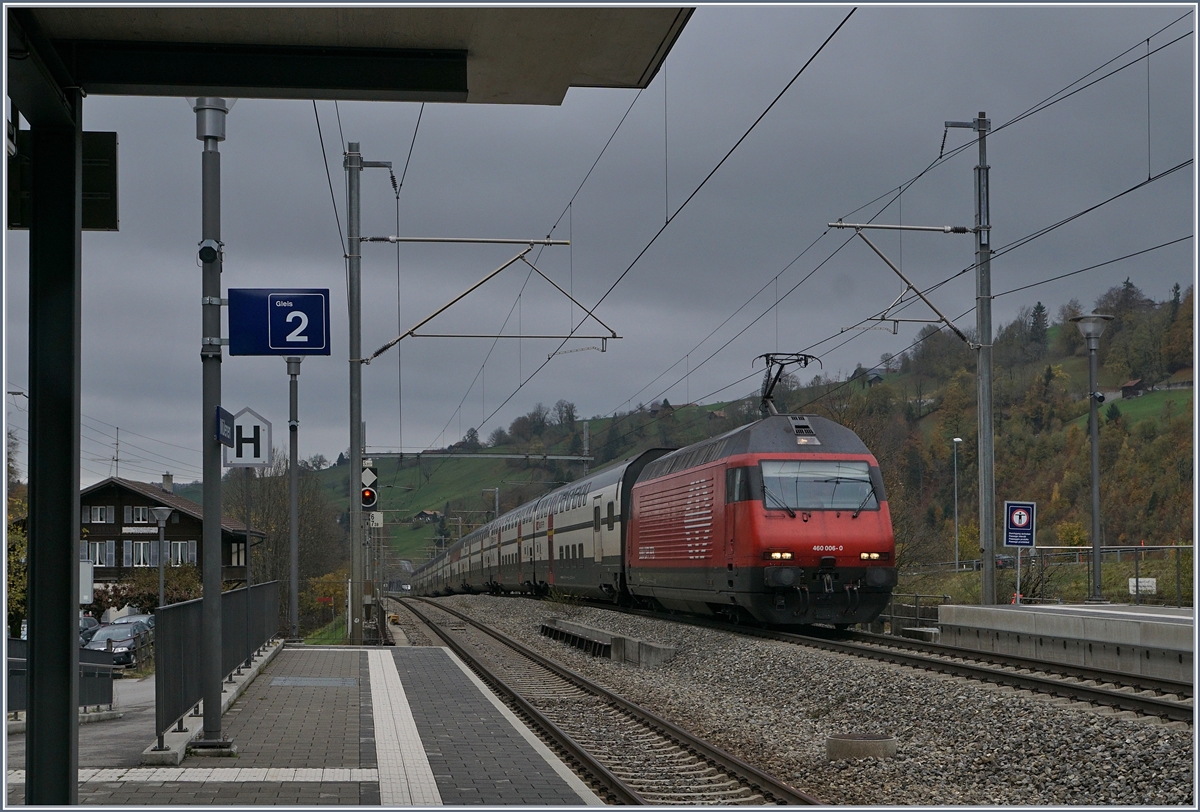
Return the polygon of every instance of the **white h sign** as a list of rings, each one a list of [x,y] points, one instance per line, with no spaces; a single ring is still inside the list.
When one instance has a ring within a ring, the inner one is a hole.
[[[244,408],[234,416],[234,442],[232,448],[223,447],[224,467],[265,467],[271,464],[272,457],[271,434],[271,423],[249,408]]]

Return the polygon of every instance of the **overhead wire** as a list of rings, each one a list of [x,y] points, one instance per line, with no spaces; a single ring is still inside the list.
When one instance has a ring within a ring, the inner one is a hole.
[[[580,183],[546,235],[546,239],[550,239],[561,223],[562,218],[573,211],[573,204],[623,125],[645,89],[639,89],[584,176]],[[513,313],[517,308],[521,297],[533,273],[531,268],[495,338],[490,346],[480,367],[466,391],[457,408],[437,437],[443,437],[445,432],[474,387],[475,382],[485,373],[486,364],[490,359]],[[540,245],[532,263],[536,265],[545,246]],[[482,415],[480,429],[492,415]]]
[[[992,130],[993,134],[1008,127],[1045,109],[1060,101],[1117,73],[1125,68],[1137,63],[1142,58],[1148,58],[1150,54],[1167,47],[1192,34],[1194,32],[1188,32],[1161,46],[1153,52],[1148,52],[1147,55],[1125,65],[1098,78],[1091,82],[1068,93],[1068,90],[1104,68],[1136,48],[1141,44],[1141,41],[1115,57],[1107,61],[1087,74],[1065,86],[1064,88],[1051,95],[1004,123],[1000,125]],[[875,216],[887,209],[890,204],[901,198],[904,192],[932,169],[950,160],[963,152],[972,146],[974,142],[968,142],[953,149],[949,154],[945,153],[945,131],[944,134],[941,148],[937,159],[919,173],[903,183],[896,189],[896,193],[888,203],[880,209]],[[711,332],[700,342],[689,350],[685,355],[689,355],[693,352],[723,326],[734,316],[739,312],[771,283],[771,281],[776,281],[783,272],[782,271],[770,280],[757,292],[720,325],[715,330]],[[893,190],[890,189],[870,201],[843,215],[843,219],[847,218],[868,207],[891,194]],[[637,397],[641,392],[664,374],[677,366],[683,359],[681,358],[672,364],[649,383],[645,385],[622,403],[630,403],[632,399]],[[1158,176],[1150,177],[1140,185],[1151,182],[1180,169],[1189,164],[1189,161],[1165,171]],[[1071,220],[1084,215],[1091,210],[1086,210],[1055,224],[1046,227],[1045,233],[1065,224]],[[783,296],[774,305],[758,317],[749,325],[738,333],[734,338],[741,335],[750,326],[755,323],[764,315],[773,309],[777,309],[779,304],[787,295]],[[1184,19],[1193,12],[1189,12],[1183,15],[1151,35],[1151,37],[1156,36]],[[1003,246],[991,255],[993,259],[1009,250],[1019,246],[1015,244],[1011,244],[1008,246]],[[678,379],[671,386],[659,393],[655,397],[660,396],[679,383],[683,379]],[[1041,233],[1035,233],[1022,239],[1025,241],[1031,240],[1043,235]],[[965,273],[976,268],[972,264],[958,273]],[[1139,187],[1135,186],[1120,194],[1124,195],[1133,190]],[[827,228],[817,239],[818,240],[829,232]],[[1093,208],[1097,208],[1112,200],[1107,200]],[[718,352],[730,343],[731,342],[727,342],[718,349]],[[838,347],[842,346],[854,337],[853,335],[848,341],[838,345]],[[858,323],[855,327],[859,326],[870,319]],[[711,359],[714,355],[710,355],[705,361]],[[703,364],[693,368],[693,371]],[[869,222],[873,221],[875,217],[872,217]],[[906,303],[911,305],[911,301]]]
[[[409,148],[399,182],[389,167],[389,175],[395,194],[395,221],[396,235],[400,234],[400,196],[411,160],[423,114],[425,104],[421,103]],[[402,364],[403,348],[397,347],[398,398],[397,402],[398,416],[398,441],[401,452],[403,451],[403,387]],[[402,332],[401,272],[400,263],[400,243],[396,242],[397,311],[397,328],[398,334]],[[396,475],[398,476],[402,464],[397,466]]]
[[[1064,90],[1052,95],[1038,104],[1033,106],[1028,110],[1019,115],[1013,119],[999,126],[992,131],[994,132],[1003,129],[1021,120],[1039,112],[1060,101],[1093,85],[1107,77],[1112,75],[1124,69],[1124,67],[1129,67],[1126,65],[1119,68],[1109,73],[1104,76],[1098,78],[1092,82],[1087,85],[1083,86],[1061,96],[1061,98],[1055,98],[1063,93],[1066,89],[1071,87],[1076,84],[1083,79],[1077,80],[1064,88]],[[973,143],[969,142],[954,149],[947,155],[944,151],[944,140],[943,142],[943,148],[940,152],[938,158],[927,167],[918,174],[905,183],[900,186],[897,192],[896,197],[893,198],[893,201],[903,194],[906,189],[918,180],[936,166],[947,161],[960,154],[970,147]],[[1055,228],[1059,227],[1067,222],[1070,222],[1071,219],[1075,219],[1075,217],[1081,216],[1087,212],[1085,211],[1073,216],[1072,218],[1068,218],[1060,223],[1053,224],[1042,231],[1042,232],[1027,236],[1026,238],[1023,238],[1023,241],[1020,241],[1020,245],[1014,243],[1007,246],[1002,249],[1005,253],[1008,250],[1012,250],[1038,237],[1042,236]],[[486,423],[486,421],[496,414],[503,406],[507,404],[518,391],[531,379],[547,364],[544,363],[538,367],[527,379],[524,379],[514,392],[510,394],[500,406],[493,410],[490,414],[486,416],[483,422]],[[647,246],[634,260],[618,278],[609,289],[597,304],[597,306],[608,296],[615,287],[624,277],[629,271],[637,262],[645,252],[648,249],[649,245]],[[705,181],[702,181],[700,185],[693,191],[691,196],[676,210],[676,215],[681,211],[694,196],[704,184],[704,182],[714,173],[710,172],[709,176],[705,178]],[[885,197],[886,197],[890,194],[892,190],[890,190],[882,194],[873,200],[868,202],[848,214],[853,214],[870,205]],[[1171,172],[1176,171],[1181,168],[1185,165],[1191,162],[1186,162],[1186,163],[1168,170],[1164,173],[1160,173],[1160,176],[1148,179],[1147,183],[1152,181],[1171,173]],[[1182,39],[1191,34],[1191,32],[1189,32],[1162,46],[1154,51],[1160,50]],[[735,311],[734,315],[742,309],[751,301],[756,297],[751,297],[750,299]],[[969,266],[969,267],[960,272],[956,276],[967,271],[971,270],[974,266]],[[1094,70],[1090,73],[1085,76],[1084,78],[1101,69],[1105,66],[1102,65],[1101,67]],[[673,216],[668,218],[667,223],[664,224],[664,229],[668,225],[673,217]],[[1105,63],[1105,65],[1110,64],[1118,58],[1119,56]],[[1159,34],[1163,30],[1165,30],[1175,23],[1170,24],[1162,29],[1161,28]],[[670,367],[666,370],[668,371],[675,366],[677,366],[679,362],[678,361]],[[646,388],[644,385],[641,390],[640,388],[637,393],[635,393],[634,397]],[[658,233],[651,240],[651,244],[657,239]],[[853,339],[857,335],[852,335],[851,338],[847,339],[847,342],[842,343],[847,343],[848,341]],[[710,333],[704,340],[706,341],[714,333]],[[1188,15],[1185,15],[1174,22],[1177,22],[1183,19]],[[786,297],[786,293],[784,297],[779,297],[779,303]],[[823,343],[831,339],[827,338],[817,344]],[[1103,205],[1103,202],[1096,207],[1094,207],[1088,211],[1093,210],[1098,207],[1099,205]],[[727,320],[720,325],[723,326],[730,320],[726,319]],[[761,315],[758,317],[756,317],[755,322],[763,316]],[[713,172],[715,172],[717,167],[718,169],[720,165],[719,163],[718,166],[714,168]],[[885,205],[880,211],[884,210],[888,207]],[[938,283],[939,285],[944,284],[947,280],[942,281],[944,282]],[[739,336],[744,331],[745,327],[743,330],[739,332]],[[632,399],[632,398],[624,402],[629,403]],[[767,308],[769,309],[764,312],[770,312],[771,308]],[[565,340],[562,345],[560,343],[560,348],[565,344]],[[775,307],[778,305],[778,301],[776,304],[771,307]],[[722,346],[727,346],[729,342],[725,342],[727,344]],[[834,34],[838,33],[835,29]],[[833,35],[831,33],[830,37],[831,39]],[[652,381],[647,386],[654,382]],[[726,158],[729,157],[727,153]],[[1132,189],[1125,192],[1132,191]],[[999,251],[996,253],[998,254],[1001,252]],[[766,284],[768,285],[771,283],[769,282]],[[968,313],[971,311],[969,310],[966,312]],[[754,377],[752,375],[747,377]],[[722,162],[725,160],[723,157]],[[661,233],[662,229],[658,232]],[[773,282],[777,277],[772,280]],[[1134,64],[1133,62],[1128,64]],[[1139,185],[1144,185],[1145,181],[1144,183]],[[820,235],[824,237],[824,234]],[[1152,250],[1151,248],[1146,250]],[[993,255],[994,258],[997,255]],[[578,327],[574,328],[578,330]],[[661,377],[661,373],[660,375],[657,377]],[[721,389],[716,391],[722,391]],[[846,18],[848,19],[849,14]],[[720,327],[717,328],[719,331]],[[691,350],[688,354],[690,355]],[[843,24],[845,21],[843,19]],[[839,29],[841,27],[839,24]],[[822,49],[824,46],[822,44]],[[811,57],[809,61],[811,62]],[[734,148],[736,148],[736,143]],[[891,201],[889,201],[889,206]],[[1104,202],[1109,202],[1108,200]],[[745,378],[741,380],[746,380]],[[825,41],[828,42],[828,39]],[[754,295],[757,296],[759,294]],[[966,315],[965,313],[962,315]],[[694,351],[694,347],[692,351]],[[713,356],[709,356],[710,358]],[[1119,197],[1120,195],[1116,196]],[[753,324],[754,322],[750,323]],[[765,116],[765,110],[764,113]],[[568,208],[569,211],[569,205]],[[560,217],[561,220],[561,214]],[[571,331],[574,332],[574,330]],[[819,54],[819,49],[818,52]],[[807,62],[806,65],[807,67]],[[802,70],[803,72],[803,67]],[[789,85],[790,87],[790,82]],[[785,90],[786,92],[786,87]],[[761,120],[761,115],[760,118]],[[564,212],[565,213],[566,209]],[[850,215],[845,215],[848,216]],[[1187,238],[1182,238],[1185,239]],[[815,240],[814,243],[815,245]],[[765,285],[764,288],[765,290]]]
[[[1135,190],[1152,182],[1160,180],[1193,162],[1189,160],[1171,168],[1149,180],[1139,182],[1125,191],[1118,193],[1111,197],[1095,205],[1089,206],[1085,209],[1069,217],[1065,217],[1055,223],[1039,229],[1032,233],[1011,242],[999,249],[992,255],[992,259],[1002,254],[1024,246],[1041,236],[1048,234],[1053,230],[1064,224],[1071,222],[1091,211],[1096,211],[1099,207],[1112,202]],[[1049,278],[1032,284],[1022,285],[1022,287],[1011,290],[1004,291],[1004,293],[994,295],[993,297],[1015,293],[1019,290],[1024,290],[1031,288],[1038,287],[1038,285],[1056,281],[1060,279],[1090,270],[1095,270],[1106,265],[1110,265],[1122,260],[1144,253],[1168,246],[1173,245],[1177,242],[1192,239],[1192,235],[1188,235],[1166,242],[1160,243],[1156,246],[1132,253],[1094,265],[1089,266],[1079,270],[1070,272],[1063,275]],[[826,350],[827,354],[835,350],[843,347],[864,334],[861,332],[850,332],[858,327],[881,317],[886,311],[882,311],[861,320],[846,329],[822,339],[820,341],[810,344],[802,350],[806,353],[817,348],[821,345],[841,336],[850,333],[845,340]],[[735,335],[723,344],[705,359],[696,368],[700,367],[727,346],[741,335],[765,315],[771,311],[774,307],[779,306],[774,304],[761,313],[753,320]],[[784,300],[794,290],[814,273],[825,263],[843,248],[854,238],[851,236],[828,257],[822,261],[822,263],[810,271],[808,276],[803,278],[782,296],[780,297],[780,301]],[[971,265],[949,277],[938,282],[923,290],[922,293],[928,294],[960,276],[964,273],[973,269],[974,265]],[[914,295],[899,303],[898,307],[889,307],[888,311],[902,312],[906,308],[919,300],[919,296]],[[679,381],[684,379],[678,379],[659,393],[659,395],[671,390],[673,386],[679,385]],[[959,320],[974,311],[974,306],[958,316]],[[917,344],[913,344],[908,348],[900,351],[902,353]],[[643,390],[638,390],[635,396]],[[678,361],[671,368],[678,365]],[[629,403],[628,399],[622,403]]]
[[[591,313],[597,309],[626,277],[680,213],[697,195],[777,103],[813,62],[856,11],[856,6],[847,14],[765,109],[668,219],[656,232],[600,298],[592,308]],[[523,387],[545,367],[554,356],[553,352],[549,357],[538,366],[527,378],[523,378],[518,385],[501,404],[488,415],[484,422],[492,417],[519,393]],[[571,335],[580,328],[586,320],[586,315],[571,331]],[[561,342],[555,352],[562,349],[570,337]]]

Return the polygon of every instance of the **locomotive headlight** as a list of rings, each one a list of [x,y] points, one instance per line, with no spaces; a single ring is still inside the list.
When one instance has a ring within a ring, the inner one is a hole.
[[[782,560],[793,560],[793,553],[789,551],[772,551],[764,553],[764,559],[777,561]]]
[[[860,560],[879,560],[881,557],[880,553],[876,552],[866,553],[868,552],[864,552],[860,553]]]

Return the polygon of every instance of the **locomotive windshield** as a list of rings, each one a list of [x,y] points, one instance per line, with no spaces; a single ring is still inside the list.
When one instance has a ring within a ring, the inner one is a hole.
[[[879,508],[878,502],[871,483],[868,463],[864,461],[775,461],[763,460],[761,464],[766,507],[777,509],[783,507],[798,510],[817,510],[828,509],[854,511]]]

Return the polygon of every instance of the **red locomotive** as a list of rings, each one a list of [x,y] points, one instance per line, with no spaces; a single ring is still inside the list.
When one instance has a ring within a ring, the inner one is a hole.
[[[626,583],[630,596],[674,610],[739,617],[750,616],[765,623],[846,625],[873,620],[884,609],[896,580],[892,526],[878,463],[855,433],[827,419],[809,415],[774,415],[716,438],[667,454],[646,466],[632,490],[633,507],[626,549]]]

